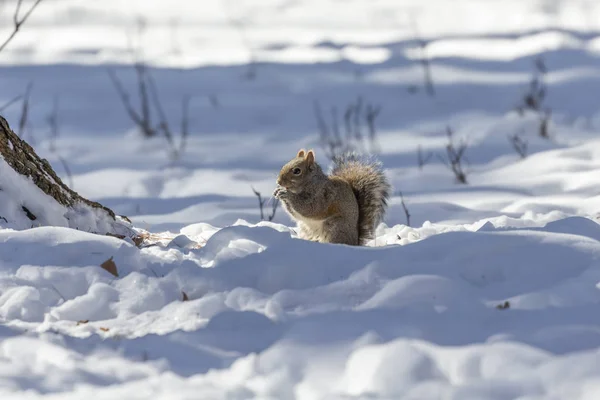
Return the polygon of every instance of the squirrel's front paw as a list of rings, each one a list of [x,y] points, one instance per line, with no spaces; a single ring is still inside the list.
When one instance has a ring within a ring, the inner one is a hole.
[[[279,186],[280,187],[277,187],[273,193],[273,196],[278,199],[282,199],[286,198],[288,193],[287,191],[288,190],[283,187]]]

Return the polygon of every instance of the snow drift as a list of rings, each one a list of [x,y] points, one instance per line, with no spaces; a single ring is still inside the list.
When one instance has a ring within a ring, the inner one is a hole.
[[[295,398],[398,397],[416,399],[456,398],[501,399],[523,397],[551,399],[545,393],[565,393],[561,398],[585,399],[583,386],[598,369],[600,337],[592,312],[600,300],[600,225],[587,219],[575,217],[555,221],[542,228],[495,228],[494,221],[462,226],[457,231],[430,235],[409,245],[362,248],[307,242],[293,238],[285,227],[267,223],[254,227],[243,224],[219,230],[201,224],[184,228],[189,240],[206,243],[201,249],[184,249],[173,243],[140,249],[124,241],[56,227],[0,232],[0,263],[3,267],[0,282],[0,316],[9,326],[32,332],[22,337],[6,329],[0,352],[7,368],[0,373],[6,395],[35,386],[39,394],[29,393],[27,399],[55,393],[63,398],[94,397],[166,398],[191,396],[207,398]],[[118,269],[118,279],[98,266],[111,256]],[[415,238],[428,228],[411,229]]]
[[[38,226],[63,226],[95,233],[124,235],[128,237],[132,235],[132,231],[122,219],[118,221],[113,211],[96,202],[85,199],[65,185],[56,174],[48,162],[37,155],[33,148],[13,132],[4,118],[0,115],[0,225],[17,229],[23,229]]]

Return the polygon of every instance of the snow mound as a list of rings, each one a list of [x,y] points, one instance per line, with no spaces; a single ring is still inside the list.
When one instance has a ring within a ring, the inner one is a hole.
[[[14,171],[0,155],[0,226],[18,230],[43,226],[50,226],[67,227],[88,232],[117,234],[130,237],[131,231],[126,222],[120,219],[115,219],[104,210],[94,208],[81,202],[69,208],[63,206],[36,186],[32,180]]]
[[[503,217],[454,228],[437,226],[380,228],[415,238],[406,245],[359,247],[314,243],[293,238],[286,227],[271,223],[256,227],[244,222],[220,230],[203,223],[183,228],[187,241],[174,234],[174,241],[140,249],[125,241],[60,227],[42,227],[20,231],[0,230],[0,317],[6,326],[29,333],[24,336],[5,328],[0,347],[0,393],[10,397],[31,388],[23,398],[41,398],[50,393],[65,398],[174,398],[256,398],[301,399],[327,398],[494,399],[523,398],[550,399],[547,393],[570,399],[586,399],[597,387],[600,335],[593,316],[600,299],[600,225],[583,217],[561,219],[538,228],[506,227]],[[108,258],[114,260],[118,277],[99,266]],[[206,243],[200,248],[185,246],[190,241]]]

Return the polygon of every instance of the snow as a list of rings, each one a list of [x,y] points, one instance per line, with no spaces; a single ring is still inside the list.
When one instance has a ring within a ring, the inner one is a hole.
[[[90,2],[45,0],[0,57],[0,106],[23,92],[29,80],[34,82],[28,128],[21,135],[82,195],[124,214],[148,240],[138,247],[132,241],[91,233],[115,227],[80,208],[74,214],[48,201],[32,182],[17,175],[0,159],[0,397],[14,399],[229,399],[590,400],[600,398],[600,326],[596,317],[600,296],[600,138],[600,109],[594,95],[599,92],[600,5],[588,0],[347,1],[317,0],[172,1],[144,0]],[[286,214],[279,208],[272,222],[261,221],[253,188],[262,194],[268,214],[278,169],[301,148],[315,148],[319,163],[328,164],[318,140],[313,105],[318,100],[328,121],[333,106],[342,114],[360,95],[366,104],[383,106],[377,124],[381,159],[395,191],[376,238],[365,247],[319,244],[298,239]],[[189,139],[182,157],[174,158],[164,138],[142,139],[127,116],[105,71],[112,67],[128,90],[136,89],[127,36],[142,49],[174,131],[178,130],[182,96],[191,94]],[[548,94],[543,106],[552,109],[548,140],[539,136],[539,115],[515,112],[527,90],[537,56],[545,59]],[[457,184],[450,170],[437,158],[445,153],[447,127],[468,144],[467,185]],[[421,53],[414,26],[426,43],[437,96],[429,97],[422,88]],[[60,136],[51,139],[47,119],[58,96]],[[507,138],[516,133],[528,141],[528,157],[521,159]],[[0,27],[10,25],[13,2],[0,2]],[[16,128],[21,109],[15,104],[2,113]],[[421,170],[417,164],[417,148],[432,156]],[[134,22],[143,16],[147,30],[138,37]],[[22,204],[40,217],[33,223],[23,216]],[[248,61],[254,60],[255,78],[248,78]],[[402,199],[411,214],[408,227]],[[105,265],[114,263],[116,276]]]
[[[34,184],[32,178],[19,175],[0,155],[0,220],[4,222],[6,228],[23,229],[47,225],[68,227],[75,229],[102,234],[107,233],[127,235],[131,230],[125,221],[111,217],[103,210],[95,209],[88,205],[81,202],[74,204],[73,207],[68,208],[53,200]]]
[[[462,231],[439,234],[402,246],[360,249],[301,241],[269,227],[232,226],[213,233],[204,247],[187,251],[158,246],[140,250],[124,241],[63,228],[49,227],[2,233],[2,264],[0,311],[8,326],[25,333],[7,331],[2,347],[4,378],[15,392],[30,388],[33,373],[38,394],[30,393],[23,398],[35,398],[47,393],[61,393],[62,398],[78,398],[93,389],[94,397],[161,395],[195,393],[202,397],[319,397],[364,396],[372,392],[382,397],[435,398],[443,393],[451,398],[511,398],[563,391],[571,398],[580,398],[572,379],[582,382],[596,375],[600,337],[593,311],[600,298],[597,286],[600,227],[588,219],[573,216],[538,228],[487,228],[477,230],[464,226]],[[112,255],[122,278],[116,279],[97,265]],[[496,306],[508,300],[511,308],[497,311]],[[559,371],[578,365],[568,376]],[[35,243],[36,255],[24,250]],[[191,300],[181,301],[183,291]],[[215,263],[207,268],[206,259]]]

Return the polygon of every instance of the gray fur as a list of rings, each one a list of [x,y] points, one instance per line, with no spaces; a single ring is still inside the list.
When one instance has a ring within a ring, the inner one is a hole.
[[[335,160],[331,175],[326,175],[315,160],[313,151],[300,150],[296,157],[282,167],[277,179],[277,187],[272,195],[280,200],[284,208],[297,223],[299,238],[327,243],[340,243],[350,245],[361,245],[373,238],[376,224],[380,222],[384,214],[390,187],[381,169],[381,164],[374,162],[360,159],[355,155],[350,154]]]
[[[378,161],[371,158],[362,157],[354,153],[348,153],[334,158],[332,167],[330,171],[330,176],[336,176],[344,180],[349,183],[356,197],[359,206],[358,233],[360,245],[374,238],[377,225],[382,221],[387,207],[388,201],[391,191],[391,187],[383,171],[382,164]]]

